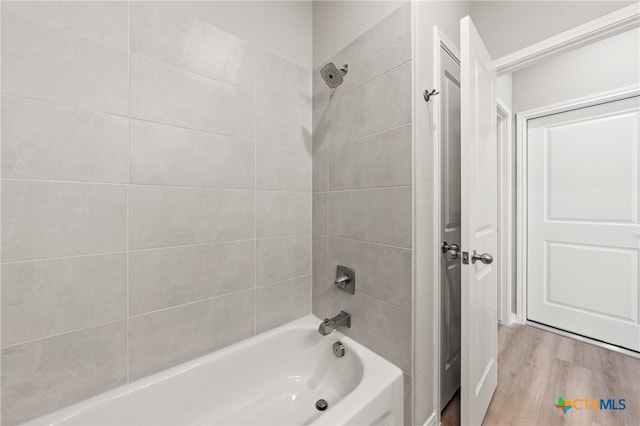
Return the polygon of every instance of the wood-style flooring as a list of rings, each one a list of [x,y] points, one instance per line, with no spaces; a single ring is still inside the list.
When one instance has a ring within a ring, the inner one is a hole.
[[[498,385],[482,425],[592,425],[621,425],[640,426],[640,359],[629,356],[529,326],[516,326],[509,327],[499,326]],[[567,401],[579,398],[592,399],[625,399],[627,409],[618,411],[606,410],[579,410],[571,409],[565,414],[553,406],[560,395]],[[441,423],[446,426],[460,425],[459,392],[442,412]]]

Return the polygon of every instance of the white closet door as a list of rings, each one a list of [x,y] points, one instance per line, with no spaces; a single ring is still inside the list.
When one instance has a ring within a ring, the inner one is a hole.
[[[639,297],[640,240],[639,179],[640,157],[639,149],[640,119],[640,98],[635,97],[535,119],[528,122],[528,248],[527,286],[528,306],[528,319],[571,332],[640,352]]]

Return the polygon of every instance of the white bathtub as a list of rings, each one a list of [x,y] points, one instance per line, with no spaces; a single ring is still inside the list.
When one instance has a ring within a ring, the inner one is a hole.
[[[323,337],[317,331],[320,320],[311,315],[197,359],[134,382],[29,422],[27,424],[68,425],[283,425],[403,425],[403,397],[402,374],[398,368],[338,331]],[[346,355],[339,359],[333,354],[332,345],[339,340],[346,346]],[[320,412],[314,406],[319,398],[325,399],[329,405],[327,411]]]

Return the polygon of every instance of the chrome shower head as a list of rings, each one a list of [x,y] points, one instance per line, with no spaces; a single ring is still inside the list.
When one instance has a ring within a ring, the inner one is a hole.
[[[348,65],[346,64],[339,69],[333,63],[329,63],[321,68],[320,73],[324,81],[329,88],[333,89],[339,86],[343,81],[343,76],[347,75],[348,69]]]

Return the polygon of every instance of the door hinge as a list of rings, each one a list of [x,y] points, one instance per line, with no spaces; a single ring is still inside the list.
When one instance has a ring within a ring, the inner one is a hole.
[[[469,253],[467,251],[463,251],[462,254],[462,263],[465,264],[469,264]]]

